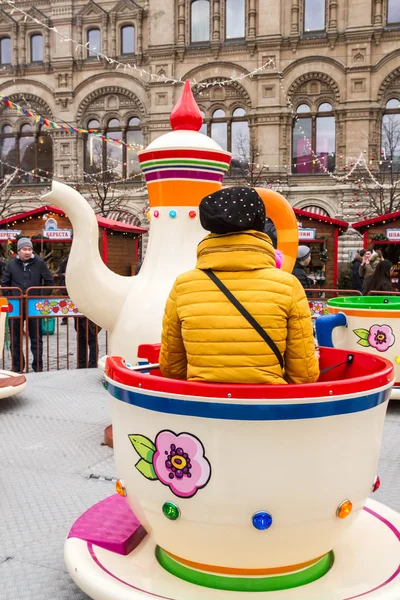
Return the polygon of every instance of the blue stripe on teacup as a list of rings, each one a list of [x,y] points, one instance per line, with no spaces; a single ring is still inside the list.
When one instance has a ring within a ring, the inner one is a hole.
[[[172,397],[164,397],[139,393],[135,390],[130,390],[119,387],[108,379],[108,391],[115,398],[126,403],[155,412],[205,418],[228,420],[261,421],[293,420],[319,418],[361,412],[371,409],[387,401],[390,396],[391,388],[370,394],[345,399],[322,402],[312,402],[297,404],[287,404],[283,399],[275,404],[241,404],[223,403],[194,400],[185,400]]]

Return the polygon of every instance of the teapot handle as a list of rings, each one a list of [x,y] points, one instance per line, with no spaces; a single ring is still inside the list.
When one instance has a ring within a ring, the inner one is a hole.
[[[319,346],[329,347],[333,348],[332,333],[334,328],[341,326],[347,327],[347,319],[345,313],[338,313],[338,314],[322,316],[317,319],[315,325],[317,338]]]

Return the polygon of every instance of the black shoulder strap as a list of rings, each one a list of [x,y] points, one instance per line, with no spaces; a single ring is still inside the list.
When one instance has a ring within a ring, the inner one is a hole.
[[[269,346],[275,354],[282,369],[284,368],[284,363],[282,355],[274,342],[266,332],[256,320],[227,288],[211,269],[204,269],[204,271],[207,275],[233,304],[238,310],[254,328]]]

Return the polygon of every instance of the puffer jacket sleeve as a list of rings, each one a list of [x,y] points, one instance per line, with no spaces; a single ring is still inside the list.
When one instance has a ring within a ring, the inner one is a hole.
[[[176,282],[168,298],[163,319],[162,334],[162,340],[159,363],[161,371],[164,377],[183,380],[187,379],[187,356],[182,337],[181,326],[181,322],[177,313],[176,299],[177,300]]]
[[[286,379],[288,383],[311,383],[317,381],[319,376],[319,366],[318,359],[316,355],[311,316],[307,298],[299,281],[294,278],[292,301],[289,315],[287,341],[285,356]]]

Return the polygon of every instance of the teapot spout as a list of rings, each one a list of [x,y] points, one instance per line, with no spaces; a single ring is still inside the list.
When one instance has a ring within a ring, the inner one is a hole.
[[[64,210],[73,225],[73,239],[66,272],[66,284],[68,293],[75,304],[84,315],[104,329],[111,330],[122,308],[133,282],[131,278],[118,275],[113,272],[103,263],[99,250],[99,230],[96,216],[86,200],[80,193],[68,186],[53,180],[51,191],[42,197],[46,202],[57,206]]]

